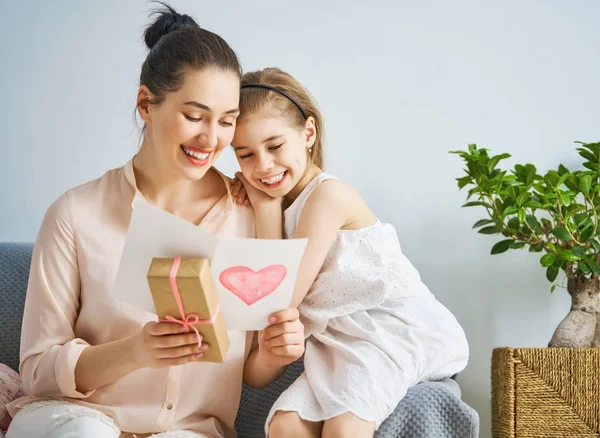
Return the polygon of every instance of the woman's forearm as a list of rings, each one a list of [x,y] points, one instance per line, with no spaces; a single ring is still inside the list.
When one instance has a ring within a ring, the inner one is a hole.
[[[103,386],[115,382],[121,378],[142,367],[135,360],[135,354],[133,346],[133,337],[128,337],[123,339],[96,346],[89,346],[83,350],[78,360],[75,370],[75,377],[76,389],[80,392],[85,392],[94,390]]]

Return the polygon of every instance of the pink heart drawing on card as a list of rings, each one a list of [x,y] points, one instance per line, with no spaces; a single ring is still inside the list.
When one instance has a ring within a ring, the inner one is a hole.
[[[270,265],[258,271],[255,271],[245,266],[236,266],[223,270],[219,277],[219,280],[223,286],[234,294],[249,306],[255,303],[271,293],[281,284],[287,273],[286,267],[282,265]]]

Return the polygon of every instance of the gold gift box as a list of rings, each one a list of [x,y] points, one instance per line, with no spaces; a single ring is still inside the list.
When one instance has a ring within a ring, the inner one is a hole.
[[[171,277],[175,262],[179,264],[174,277],[185,315],[189,319],[191,315],[195,315],[200,321],[194,325],[205,342],[210,345],[199,362],[224,362],[230,343],[223,315],[219,308],[219,302],[217,292],[211,274],[209,260],[205,258],[153,258],[152,262],[147,274],[147,279],[159,319],[164,320],[169,317],[184,321],[176,297],[176,292],[172,286]]]

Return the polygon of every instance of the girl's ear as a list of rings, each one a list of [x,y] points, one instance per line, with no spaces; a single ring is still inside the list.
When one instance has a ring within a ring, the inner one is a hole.
[[[316,140],[317,131],[316,129],[314,117],[310,116],[306,120],[304,129],[303,134],[305,141],[307,150],[308,149],[312,148]]]

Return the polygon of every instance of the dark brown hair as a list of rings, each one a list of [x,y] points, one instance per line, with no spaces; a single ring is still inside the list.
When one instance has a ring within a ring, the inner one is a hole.
[[[188,15],[178,13],[166,3],[158,2],[163,6],[151,14],[158,17],[147,27],[144,33],[144,39],[149,51],[141,69],[140,84],[146,86],[154,96],[153,100],[147,103],[159,104],[163,101],[167,93],[176,91],[182,86],[185,70],[199,70],[210,67],[225,71],[231,71],[235,73],[241,78],[241,68],[237,56],[225,40],[218,35],[202,28]]]

